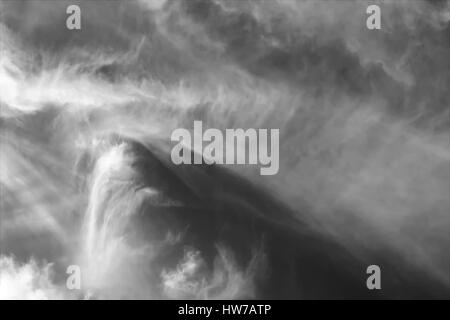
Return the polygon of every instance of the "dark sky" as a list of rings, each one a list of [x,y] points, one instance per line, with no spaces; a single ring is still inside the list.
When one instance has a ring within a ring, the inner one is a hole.
[[[411,1],[179,0],[100,1],[2,0],[0,20],[1,155],[0,180],[2,190],[0,275],[17,295],[71,297],[64,288],[65,266],[76,263],[85,271],[86,293],[106,297],[162,298],[225,298],[260,297],[276,298],[379,297],[365,288],[365,267],[371,263],[382,266],[386,287],[379,295],[391,298],[447,296],[450,289],[450,196],[450,3],[446,1]],[[170,133],[178,127],[191,128],[194,120],[202,120],[206,128],[276,128],[280,130],[280,173],[262,178],[252,166],[178,167],[170,163]],[[66,29],[66,7],[77,3],[81,9],[81,30]],[[380,31],[366,29],[368,4],[378,3],[382,14]],[[45,288],[15,287],[16,280],[28,274],[45,279]],[[53,263],[53,275],[47,274],[47,263]]]

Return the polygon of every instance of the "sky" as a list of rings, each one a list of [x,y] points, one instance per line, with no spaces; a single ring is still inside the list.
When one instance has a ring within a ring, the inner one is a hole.
[[[83,298],[191,299],[385,297],[449,297],[450,293],[450,99],[450,2],[442,1],[178,0],[105,1],[5,0],[0,1],[0,187],[0,298],[74,299]],[[211,128],[275,128],[280,130],[280,170],[275,176],[261,177],[257,166],[175,166],[170,162],[171,132],[177,128],[191,128],[196,119]],[[367,292],[365,267],[380,264],[385,285],[380,293]],[[66,290],[66,267],[79,264],[82,274],[82,291]],[[381,30],[366,29],[366,6],[375,3],[381,7]],[[66,8],[74,3],[81,7],[81,30],[66,29]]]

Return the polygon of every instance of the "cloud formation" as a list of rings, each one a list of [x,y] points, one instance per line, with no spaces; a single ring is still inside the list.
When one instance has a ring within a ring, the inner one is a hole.
[[[276,265],[268,253],[254,253],[265,233],[244,239],[250,241],[245,249],[226,243],[222,246],[219,235],[233,243],[226,226],[254,223],[253,215],[273,226],[305,225],[327,239],[340,244],[361,262],[384,255],[386,250],[396,257],[391,267],[401,273],[404,267],[424,271],[431,284],[437,282],[450,289],[450,5],[448,1],[378,1],[382,11],[382,29],[378,33],[365,28],[367,1],[222,0],[201,1],[139,0],[139,1],[3,1],[1,4],[0,55],[0,140],[3,154],[0,160],[0,183],[2,188],[1,253],[17,255],[24,262],[34,255],[38,261],[53,261],[58,270],[77,261],[86,268],[85,279],[94,295],[105,298],[123,297],[123,291],[137,298],[242,298],[263,296],[272,289],[258,283],[256,260],[268,254],[266,263]],[[202,120],[206,127],[220,128],[280,128],[280,173],[266,180],[247,167],[233,166],[225,169],[261,188],[288,209],[288,215],[258,205],[260,198],[244,193],[240,197],[203,171],[166,173],[171,130],[179,127],[190,127],[194,120]],[[21,264],[2,257],[1,271],[10,287],[17,282],[17,292],[27,298],[62,297],[53,291],[45,264],[41,269],[39,263]],[[65,28],[66,6],[75,2],[82,8],[82,30],[73,32]],[[242,220],[214,216],[213,199],[230,216],[244,208]],[[293,261],[285,277],[301,279]],[[272,278],[283,277],[272,265]],[[217,238],[207,232],[209,228],[217,231]],[[301,244],[283,243],[287,249]]]

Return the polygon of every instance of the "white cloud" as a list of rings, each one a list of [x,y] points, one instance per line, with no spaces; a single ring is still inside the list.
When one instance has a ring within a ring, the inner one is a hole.
[[[218,253],[214,262],[213,269],[209,271],[205,261],[202,256],[200,251],[193,249],[186,250],[184,256],[174,270],[169,271],[163,270],[161,275],[164,294],[171,299],[236,299],[251,298],[255,296],[254,287],[254,281],[264,264],[264,260],[262,252],[255,252],[254,257],[246,268],[240,268],[237,264],[231,251],[223,246],[217,246]]]
[[[45,264],[39,265],[36,261],[31,260],[27,263],[21,264],[16,262],[14,258],[6,256],[0,256],[0,300],[38,300],[59,299],[63,299],[65,295],[62,291],[62,288],[55,285],[51,280],[52,270],[52,265],[44,263]]]

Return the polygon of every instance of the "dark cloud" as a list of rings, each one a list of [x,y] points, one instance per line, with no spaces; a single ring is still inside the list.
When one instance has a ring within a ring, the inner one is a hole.
[[[448,297],[450,285],[449,237],[450,91],[450,6],[448,1],[379,1],[382,11],[382,30],[368,30],[365,26],[367,1],[219,0],[60,1],[2,1],[0,74],[1,100],[1,143],[7,154],[1,158],[0,183],[6,195],[2,202],[2,254],[15,256],[18,262],[2,257],[8,279],[28,273],[40,277],[39,265],[29,261],[30,256],[55,263],[56,281],[63,283],[65,265],[76,263],[86,270],[86,294],[106,298],[123,297],[125,291],[133,298],[389,298]],[[203,120],[206,126],[218,128],[280,128],[280,173],[268,179],[262,178],[250,167],[173,166],[170,161],[170,132],[177,127],[191,128],[193,120]],[[365,266],[378,263],[383,269],[383,292],[379,295],[365,290]],[[67,31],[65,7],[78,2],[82,11],[82,30]],[[59,288],[46,282],[46,291],[51,298]]]

